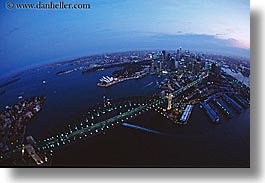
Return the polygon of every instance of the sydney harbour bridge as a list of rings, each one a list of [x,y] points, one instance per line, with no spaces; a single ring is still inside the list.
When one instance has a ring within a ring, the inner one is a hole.
[[[85,114],[83,114],[81,119],[80,119],[72,125],[68,125],[67,130],[53,136],[40,140],[35,140],[32,136],[26,137],[27,145],[22,144],[16,148],[2,155],[1,160],[11,159],[17,157],[22,157],[25,151],[30,155],[37,165],[43,164],[45,162],[37,155],[46,152],[51,151],[55,148],[58,148],[65,145],[68,145],[77,141],[95,136],[101,134],[102,134],[118,125],[124,124],[128,120],[133,118],[141,114],[150,110],[162,109],[165,111],[171,109],[172,101],[179,96],[184,92],[202,82],[208,75],[206,75],[197,79],[183,87],[173,92],[169,96],[171,97],[162,97],[157,95],[149,96],[138,96],[128,97],[120,99],[114,100],[107,100],[102,104],[95,107],[91,109]]]

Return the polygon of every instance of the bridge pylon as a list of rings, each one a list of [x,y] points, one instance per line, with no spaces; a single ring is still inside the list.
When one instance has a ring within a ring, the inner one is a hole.
[[[172,104],[173,106],[172,101],[172,100],[174,96],[171,92],[170,94],[166,95],[166,97],[168,101],[167,110],[171,110],[172,108]]]

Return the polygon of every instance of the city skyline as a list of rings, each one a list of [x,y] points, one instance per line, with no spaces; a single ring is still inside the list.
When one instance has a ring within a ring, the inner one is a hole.
[[[193,50],[223,53],[240,56],[249,57],[250,40],[249,35],[250,30],[249,11],[249,1],[238,0],[236,1],[172,1],[170,0],[166,2],[158,0],[154,1],[124,1],[116,0],[111,2],[103,1],[80,1],[77,3],[91,3],[91,9],[87,10],[9,10],[5,9],[5,2],[1,2],[1,15],[0,27],[2,31],[0,38],[1,75],[13,72],[18,69],[84,56],[98,53],[136,50],[167,49],[175,49],[180,46]],[[31,3],[28,1],[16,1],[17,3]],[[50,1],[40,1],[46,3]],[[69,3],[73,1],[63,1]]]
[[[0,143],[0,164],[4,165],[39,166],[118,166],[174,166],[178,167],[185,166],[189,167],[206,166],[249,167],[249,160],[250,90],[249,86],[250,74],[250,63],[245,59],[216,55],[199,54],[183,51],[179,48],[176,52],[162,51],[138,51],[96,55],[73,60],[59,64],[54,64],[22,73],[7,82],[1,84],[0,89],[1,100],[0,107],[4,109],[0,114],[0,131],[3,139]],[[66,148],[74,150],[82,148],[68,157]],[[200,146],[205,146],[202,152]],[[150,156],[154,151],[156,156]],[[219,149],[226,149],[225,153]],[[83,149],[88,146],[88,151]]]

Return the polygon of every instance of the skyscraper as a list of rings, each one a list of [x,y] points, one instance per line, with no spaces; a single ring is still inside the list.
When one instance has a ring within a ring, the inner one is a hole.
[[[187,70],[188,72],[192,72],[193,66],[192,62],[188,62],[187,66]]]
[[[175,69],[178,69],[178,60],[175,60]]]
[[[208,71],[210,67],[210,62],[209,61],[205,61],[204,68],[205,71]]]
[[[221,76],[221,65],[216,63],[213,63],[211,67],[211,71],[210,69],[211,73],[212,74],[216,76]]]
[[[177,49],[177,54],[176,59],[179,60],[180,60],[180,51],[181,50]]]
[[[170,94],[165,97],[169,100],[168,101],[167,110],[171,110],[172,108],[172,100],[174,96],[171,92]]]
[[[176,69],[175,66],[175,62],[176,60],[173,56],[171,59],[170,57],[169,66],[170,71],[171,70],[175,70]]]
[[[164,49],[162,52],[162,62],[165,62],[166,58],[166,51]]]
[[[154,60],[151,65],[151,73],[155,73],[155,65]]]
[[[196,61],[194,63],[194,74],[196,74],[200,73],[201,63],[202,62]]]
[[[180,60],[181,58],[181,53],[182,49],[181,46],[178,50],[177,48],[177,58],[175,59]]]
[[[159,71],[161,72],[163,69],[163,64],[160,60],[159,62]]]

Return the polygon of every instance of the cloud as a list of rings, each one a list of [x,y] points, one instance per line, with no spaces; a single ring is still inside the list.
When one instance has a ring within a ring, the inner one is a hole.
[[[216,36],[224,36],[228,34],[225,33],[217,33]]]
[[[19,30],[21,28],[18,27],[16,27],[12,29],[7,33],[11,34]]]
[[[197,50],[222,53],[238,56],[242,56],[249,57],[250,51],[249,49],[242,47],[241,43],[238,40],[234,39],[227,39],[219,38],[219,37],[215,35],[197,34],[155,34],[157,35],[150,36],[150,39],[160,43],[161,47],[168,47],[172,46],[172,48],[179,46],[181,46],[184,48],[193,50]]]

